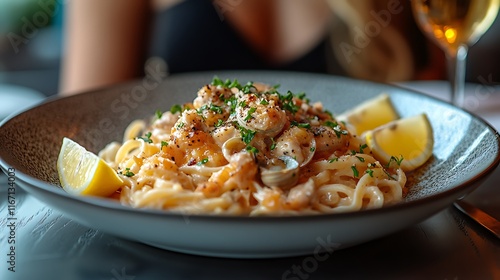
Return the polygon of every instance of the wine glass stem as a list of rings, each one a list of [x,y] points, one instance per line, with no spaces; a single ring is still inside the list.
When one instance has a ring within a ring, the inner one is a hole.
[[[451,100],[452,104],[458,107],[463,107],[465,102],[465,95],[464,91],[465,81],[466,61],[468,49],[467,45],[461,45],[457,48],[455,53],[447,53],[448,59],[448,66],[451,85]]]

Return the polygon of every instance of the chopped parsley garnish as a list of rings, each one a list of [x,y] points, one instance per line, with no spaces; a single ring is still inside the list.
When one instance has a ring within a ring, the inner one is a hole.
[[[221,107],[217,105],[211,104],[210,106],[210,110],[218,114],[222,114],[223,112],[222,108]]]
[[[171,113],[174,114],[178,112],[181,113],[183,110],[182,106],[178,104],[176,104],[172,106],[170,110]]]
[[[253,107],[251,108],[250,108],[247,114],[247,115],[244,120],[247,121],[251,119],[252,118],[252,114],[258,109],[254,107]]]
[[[362,154],[364,153],[364,149],[368,147],[368,145],[366,144],[362,144],[364,145],[360,145],[359,153],[363,153]]]
[[[298,123],[297,121],[293,121],[290,123],[292,126],[296,126],[300,128],[309,128],[312,126],[308,123]]]
[[[395,180],[397,179],[393,177],[388,171],[384,170],[384,172],[389,178],[390,179]]]
[[[333,159],[329,159],[328,162],[329,163],[337,162],[339,159],[340,158],[331,158]]]
[[[324,123],[324,125],[333,129],[334,127],[338,126],[338,123],[328,120]]]
[[[200,166],[205,164],[210,160],[207,158],[205,158],[203,159],[199,162],[196,164]]]
[[[341,129],[343,128],[339,125],[335,125],[337,126],[333,127],[333,131],[335,132],[335,136],[336,134],[338,139],[339,138],[343,135],[345,135],[349,134],[349,131],[348,131],[344,129]]]
[[[310,147],[310,152],[313,152],[317,149],[315,147]]]
[[[164,141],[161,141],[161,145],[160,149],[164,148],[162,147],[167,147],[168,146],[168,142]]]
[[[353,172],[354,177],[359,177],[359,172],[354,164],[353,166],[352,164],[351,168]]]
[[[338,123],[330,121],[326,121],[324,125],[329,127],[333,129],[337,137],[338,138],[339,138],[343,135],[347,135],[348,133],[348,131],[347,130],[343,130],[341,126]]]
[[[276,143],[274,139],[272,137],[271,139],[272,143],[270,147],[270,150],[274,150],[276,147]]]
[[[256,154],[259,152],[257,148],[250,145],[248,145],[247,147],[246,145],[246,150],[251,153]]]
[[[241,89],[241,86],[237,79],[235,79],[231,82],[228,78],[226,81],[227,88],[231,88],[235,87],[239,89]]]
[[[263,99],[264,100],[261,100],[260,104],[263,105],[269,105],[269,102],[267,100]]]
[[[240,89],[243,93],[248,94],[252,92],[252,88],[255,89],[255,85],[254,87],[253,82],[247,82],[247,84]]]
[[[394,159],[398,165],[399,166],[400,166],[403,160],[404,159],[402,155],[401,154],[401,158],[399,159],[396,157],[392,157],[390,158],[394,158]]]
[[[211,84],[215,86],[218,86],[226,88],[236,88],[244,93],[250,93],[252,92],[252,88],[255,88],[253,84],[253,82],[248,82],[243,86],[239,83],[237,79],[235,79],[232,81],[228,79],[224,81],[219,78],[216,75],[213,79]]]
[[[231,80],[227,79],[226,81],[222,81],[221,79],[216,76],[215,76],[212,81],[211,84],[215,86],[228,87],[233,83]],[[234,81],[237,83],[237,80]]]
[[[218,114],[222,114],[223,112],[222,106],[221,108],[220,106],[213,104],[209,104],[211,105],[204,105],[197,110],[197,113],[200,115],[202,115],[204,110],[209,110]]]
[[[372,169],[368,169],[364,172],[368,174],[369,174],[370,177],[373,177],[373,170]]]
[[[276,90],[280,87],[279,83],[278,85],[275,85],[273,86],[264,93],[267,94],[278,94],[279,96],[279,92]]]
[[[144,137],[137,137],[137,139],[140,139],[147,143],[151,144],[152,143],[153,143],[152,139],[150,138],[152,134],[153,133],[150,132],[146,133]]]
[[[256,133],[256,131],[253,131],[240,126],[239,125],[240,133],[242,137],[243,142],[248,145],[253,139]]]
[[[300,99],[301,100],[302,100],[307,104],[309,104],[310,100],[306,97],[306,93],[304,92],[302,92],[296,95],[296,97]]]
[[[126,176],[128,177],[131,177],[135,175],[131,170],[130,172],[130,168],[126,168],[125,171],[126,172],[122,174]]]
[[[231,107],[231,112],[234,112],[236,108],[237,104],[237,100],[236,96],[232,96],[228,101]]]
[[[357,156],[355,157],[361,162],[365,162],[365,159],[363,157]]]
[[[200,116],[201,115],[203,114],[203,110],[204,112],[208,107],[208,105],[204,105],[198,109],[197,112]]]
[[[179,129],[183,128],[185,125],[185,123],[183,122],[181,122],[179,123],[175,126]]]
[[[296,105],[293,100],[294,95],[293,94],[291,91],[288,91],[286,95],[280,95],[279,97],[282,104],[282,108],[287,111],[292,112],[290,113],[294,114],[299,110],[299,106]]]
[[[221,126],[225,123],[224,122],[222,119],[218,119],[216,124],[214,125],[216,128]]]
[[[163,114],[161,110],[156,110],[155,114],[157,118],[157,119],[161,119],[161,118]]]
[[[237,106],[237,100],[236,96],[232,95],[228,98],[224,98],[223,94],[221,94],[220,97],[221,101],[223,101],[226,105],[230,106],[230,114],[232,114],[234,113]]]
[[[401,158],[395,157],[396,156],[391,156],[390,160],[389,161],[386,166],[386,168],[389,168],[390,167],[392,162],[396,163],[399,167],[404,159],[402,155]]]

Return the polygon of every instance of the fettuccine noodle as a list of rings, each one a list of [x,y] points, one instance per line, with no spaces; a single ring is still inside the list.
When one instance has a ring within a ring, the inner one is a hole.
[[[402,200],[405,190],[406,176],[395,161],[383,166],[373,157],[362,139],[351,133],[343,123],[339,123],[320,103],[311,103],[304,94],[280,93],[277,88],[257,83],[240,84],[236,81],[223,81],[215,77],[211,84],[203,86],[192,103],[175,106],[164,112],[158,111],[150,122],[139,120],[133,121],[125,131],[122,143],[112,142],[98,154],[121,175],[125,183],[119,194],[120,203],[140,208],[152,208],[192,214],[263,215],[288,215],[347,212],[382,207]]]

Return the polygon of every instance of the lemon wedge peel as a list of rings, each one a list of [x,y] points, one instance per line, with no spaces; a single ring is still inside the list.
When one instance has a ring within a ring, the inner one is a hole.
[[[376,128],[380,126],[400,118],[390,99],[389,94],[383,93],[362,103],[352,109],[345,112],[337,116],[337,120],[347,123],[349,129],[352,130],[351,132],[357,135],[361,135],[365,132]]]
[[[365,133],[365,137],[366,143],[371,150],[375,158],[376,158],[384,164],[388,164],[392,157],[403,158],[400,166],[403,171],[411,171],[421,166],[432,156],[434,143],[433,132],[432,127],[425,113],[392,121]]]
[[[105,161],[72,140],[65,137],[62,144],[57,163],[57,168],[61,185],[66,192],[77,195],[85,195],[106,197],[111,195],[124,185],[123,181],[112,167],[109,166]]]

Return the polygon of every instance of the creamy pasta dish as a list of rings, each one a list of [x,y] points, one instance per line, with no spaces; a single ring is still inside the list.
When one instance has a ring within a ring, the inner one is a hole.
[[[339,122],[318,102],[312,103],[304,93],[281,92],[278,87],[255,83],[241,84],[237,81],[223,81],[215,77],[210,84],[202,86],[191,103],[175,105],[168,110],[159,110],[149,121],[135,120],[126,129],[122,143],[114,142],[106,146],[99,154],[123,179],[124,185],[117,195],[122,204],[134,207],[162,209],[184,213],[243,215],[285,215],[346,212],[379,207],[402,200],[405,190],[406,176],[399,167],[397,158],[383,165],[373,156],[362,138],[350,132],[346,124]]]

